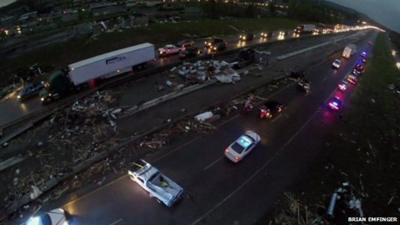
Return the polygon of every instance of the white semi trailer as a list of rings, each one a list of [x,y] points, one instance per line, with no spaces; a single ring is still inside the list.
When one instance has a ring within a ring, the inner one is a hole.
[[[108,78],[123,73],[131,71],[134,67],[139,66],[155,59],[155,48],[153,44],[149,43],[145,43],[137,45],[117,50],[103,54],[90,58],[68,65],[68,76],[74,85],[78,86],[92,80],[104,78]]]

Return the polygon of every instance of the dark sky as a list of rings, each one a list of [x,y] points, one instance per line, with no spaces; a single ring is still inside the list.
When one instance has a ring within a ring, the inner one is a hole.
[[[400,33],[400,0],[328,0],[356,10],[366,15],[372,19]]]

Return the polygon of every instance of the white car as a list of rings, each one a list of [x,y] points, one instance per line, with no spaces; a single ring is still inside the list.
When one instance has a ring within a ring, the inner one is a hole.
[[[224,153],[227,158],[233,162],[237,163],[238,162],[242,160],[245,156],[249,154],[254,147],[259,143],[261,139],[259,135],[253,131],[247,131],[243,134],[239,138],[226,148]]]
[[[69,224],[68,219],[67,220],[68,215],[63,209],[59,208],[57,208],[45,213],[43,213],[39,215],[31,217],[25,224],[26,225],[67,225]]]
[[[168,207],[170,207],[179,200],[183,197],[183,188],[181,187],[150,164],[143,160],[139,162],[134,164],[137,167],[127,171],[129,176],[129,177],[145,190],[149,193],[150,197],[155,198],[160,203],[162,203]]]
[[[337,59],[332,63],[332,67],[336,69],[339,69],[341,65],[341,60]]]
[[[174,45],[167,45],[163,47],[158,49],[160,56],[167,56],[177,54],[181,51],[181,48],[178,47]]]

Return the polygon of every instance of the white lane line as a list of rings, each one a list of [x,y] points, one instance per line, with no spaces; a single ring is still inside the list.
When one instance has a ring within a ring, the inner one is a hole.
[[[206,170],[210,168],[218,162],[224,158],[222,157],[221,157],[216,160],[207,165],[204,169],[203,167],[203,170]]]
[[[303,131],[306,126],[312,121],[319,111],[320,110],[316,110],[304,124],[298,129],[296,133],[294,133],[282,147],[266,162],[247,179],[232,192],[213,207],[206,212],[195,220],[195,221],[191,223],[191,225],[195,225],[202,221],[203,219],[222,205],[233,196],[238,192],[246,185],[251,181],[263,170],[284,150],[298,135],[301,131]]]
[[[181,145],[180,145],[174,149],[169,151],[165,154],[153,160],[152,161],[152,162],[156,162],[161,160],[170,155],[173,153],[174,153],[180,150],[184,147],[196,141],[202,137],[203,136],[199,136],[195,138]]]
[[[121,219],[120,217],[119,219],[110,224],[111,225],[115,225],[123,221],[122,217]]]
[[[285,149],[297,136],[314,118],[317,114],[317,113],[321,112],[319,108],[318,108],[301,127],[297,130],[279,150],[267,161],[257,170],[246,180],[232,192],[213,207],[209,210],[199,217],[193,222],[189,225],[195,225],[202,221],[202,220],[222,205],[234,195],[238,192],[247,184],[251,181],[263,170]],[[334,93],[336,89],[334,89],[325,100],[324,103],[325,104],[333,93]]]
[[[283,114],[284,113],[281,113],[275,117],[271,120],[271,123],[273,123],[280,118]]]

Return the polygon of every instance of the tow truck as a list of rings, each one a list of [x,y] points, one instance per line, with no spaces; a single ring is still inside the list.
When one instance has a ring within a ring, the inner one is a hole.
[[[148,192],[151,198],[155,198],[158,202],[163,204],[168,207],[172,207],[175,203],[183,197],[183,188],[181,187],[169,178],[163,174],[156,168],[149,163],[143,160],[139,160],[141,161],[133,163],[132,168],[128,170],[128,174],[131,180],[132,180],[141,186],[144,190]]]

